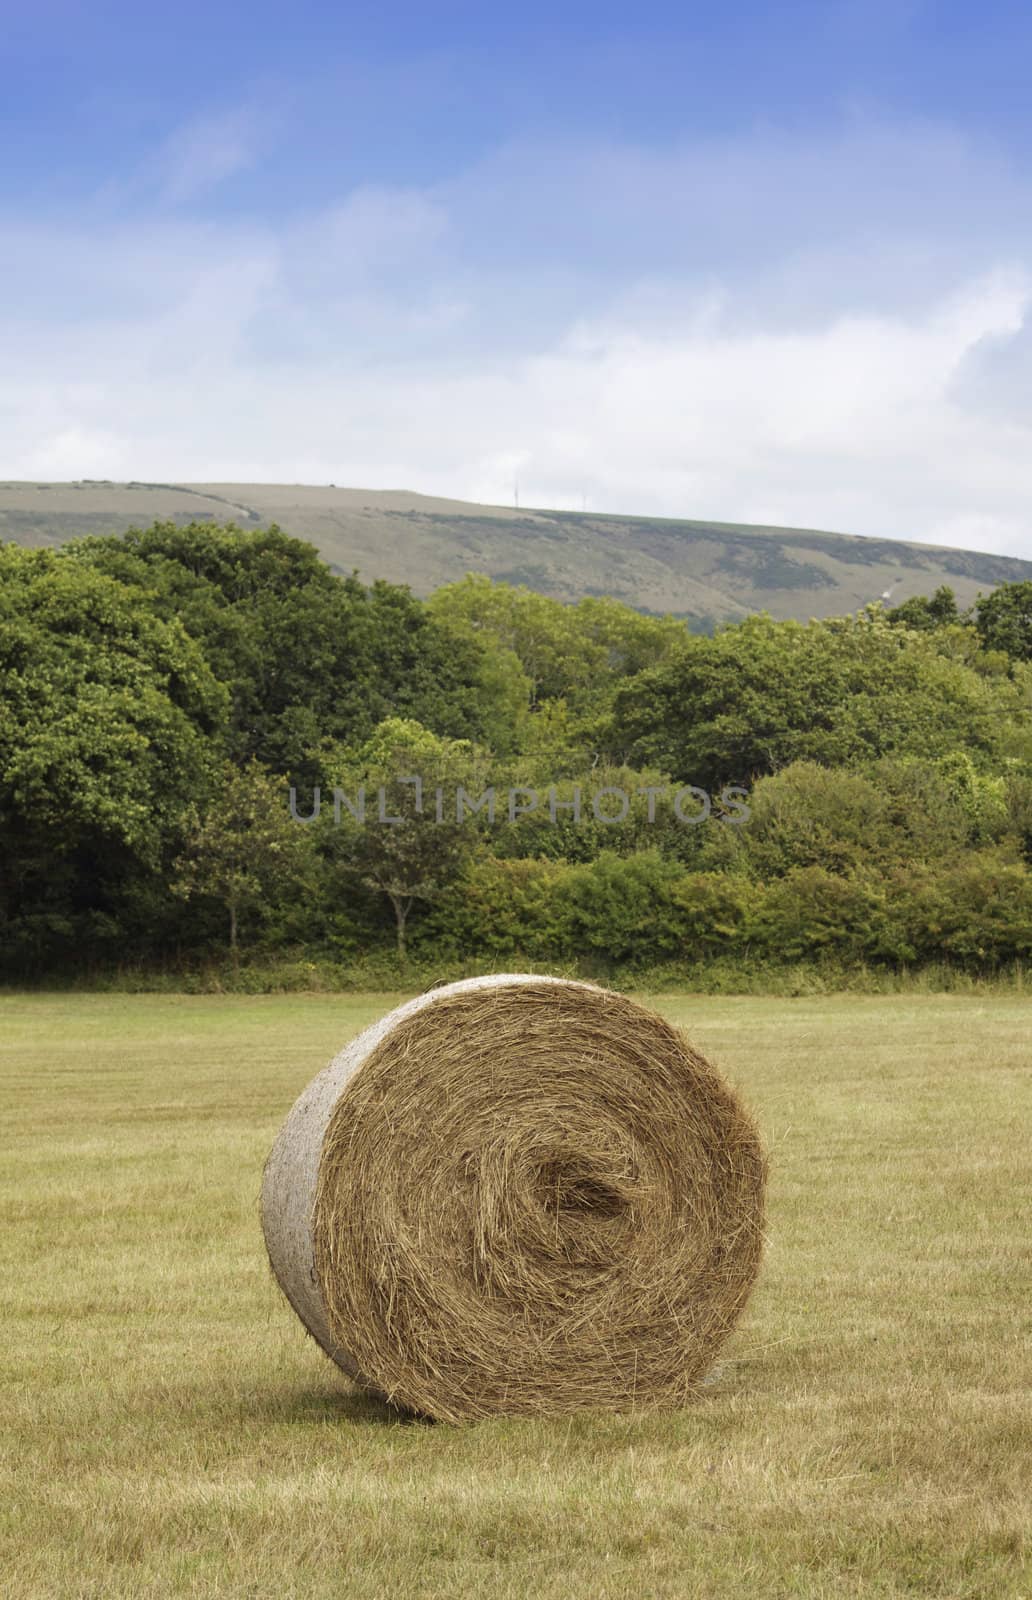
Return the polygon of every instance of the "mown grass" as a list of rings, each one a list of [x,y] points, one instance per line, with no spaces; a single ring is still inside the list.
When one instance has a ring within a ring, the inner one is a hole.
[[[850,1596],[998,1600],[1028,1595],[1030,1278],[1028,1252],[1029,1003],[1015,996],[908,996],[781,999],[654,997],[743,1088],[773,1154],[768,1263],[746,1318],[700,1402],[678,1414],[442,1427],[404,1421],[354,1392],[304,1335],[269,1278],[256,1214],[262,1161],[292,1098],[344,1039],[390,1004],[390,996],[8,996],[0,1000],[0,1068],[3,1078],[4,1480],[0,1488],[0,1588],[12,1597],[269,1596],[584,1598],[588,1600]]]

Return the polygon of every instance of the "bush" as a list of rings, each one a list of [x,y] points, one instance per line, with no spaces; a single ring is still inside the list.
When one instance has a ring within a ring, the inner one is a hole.
[[[681,913],[681,952],[687,961],[745,950],[751,941],[764,896],[764,888],[741,876],[715,872],[698,872],[684,875],[671,887],[671,905]]]
[[[745,947],[763,890],[746,879],[721,873],[688,873],[657,851],[643,851],[626,857],[606,851],[591,863],[573,865],[544,858],[526,860],[483,857],[470,864],[463,876],[420,922],[412,940],[417,957],[468,958],[524,956],[536,960],[566,960],[580,955],[601,960],[603,968],[628,963],[636,967],[667,959],[688,961]]]
[[[888,804],[877,784],[858,772],[826,767],[812,761],[798,761],[757,783],[750,798],[750,819],[740,832],[745,859],[761,878],[781,877],[796,868],[819,867],[830,873],[846,874],[883,849],[891,830]]]
[[[893,922],[884,885],[857,877],[838,876],[817,865],[795,868],[769,885],[754,923],[759,944],[772,958],[785,961],[881,959],[891,955],[899,934]]]
[[[572,913],[572,935],[576,951],[601,955],[610,963],[647,964],[680,953],[684,940],[685,917],[676,902],[675,888],[681,876],[678,865],[651,849],[624,858],[606,850],[592,863],[570,869],[568,890]]]
[[[713,872],[684,873],[680,866],[653,850],[626,857],[605,853],[590,865],[573,869],[570,880],[574,947],[578,953],[603,955],[610,963],[642,967],[674,958],[685,962],[747,946],[763,890],[743,877]]]
[[[976,852],[939,871],[913,873],[897,880],[901,914],[906,922],[909,941],[918,960],[948,959],[978,968],[995,968],[1002,964],[1027,959],[1032,953],[1032,876],[1020,859],[999,848]]]
[[[412,946],[416,956],[468,957],[525,955],[539,960],[561,957],[569,952],[573,921],[567,884],[573,871],[566,863],[543,858],[503,859],[487,856],[474,859],[413,929]]]

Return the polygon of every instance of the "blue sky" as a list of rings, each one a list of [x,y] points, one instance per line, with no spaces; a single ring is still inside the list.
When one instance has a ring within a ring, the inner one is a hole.
[[[176,8],[23,0],[5,7],[0,35],[0,476],[314,481],[508,501],[517,476],[527,503],[800,524],[1032,554],[1032,7],[875,1],[756,6],[574,4],[370,6],[183,4]]]

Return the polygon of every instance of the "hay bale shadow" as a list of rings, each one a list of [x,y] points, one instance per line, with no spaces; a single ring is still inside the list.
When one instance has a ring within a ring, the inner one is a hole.
[[[322,1425],[333,1423],[364,1427],[435,1427],[433,1419],[402,1410],[376,1395],[359,1390],[317,1388],[309,1390],[294,1390],[268,1395],[258,1409],[263,1421],[275,1423]]]

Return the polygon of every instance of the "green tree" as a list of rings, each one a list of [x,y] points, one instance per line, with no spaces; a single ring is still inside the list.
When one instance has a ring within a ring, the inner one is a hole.
[[[43,960],[62,946],[69,952],[130,944],[138,951],[152,935],[153,892],[180,841],[184,814],[208,792],[217,766],[217,745],[226,723],[227,698],[200,650],[178,621],[151,615],[145,594],[74,559],[72,554],[0,545],[0,908],[5,914],[10,958]]]
[[[754,615],[707,638],[692,635],[666,663],[640,674],[617,692],[609,741],[616,758],[656,766],[679,780],[712,789],[775,771],[797,759],[847,767],[894,752],[933,756],[945,749],[967,749],[979,760],[997,759],[1008,723],[1019,715],[1023,692],[1018,683],[987,676],[937,650],[933,637],[894,627],[874,607],[855,616],[803,624]]]
[[[985,649],[1003,652],[1013,660],[1032,661],[1032,579],[1019,582],[1003,584],[987,596],[979,596],[976,612],[976,627]]]
[[[888,611],[885,615],[890,623],[923,631],[930,631],[959,622],[960,618],[954,591],[950,586],[942,585],[936,589],[931,598],[924,596],[915,596]]]
[[[940,757],[936,765],[943,784],[952,802],[966,823],[966,845],[983,846],[997,841],[1006,829],[1009,820],[1007,790],[1004,778],[979,772],[970,755],[964,751],[954,751]]]
[[[782,877],[793,869],[814,866],[833,873],[847,873],[900,847],[901,836],[891,802],[874,780],[859,772],[825,767],[816,762],[799,761],[759,780],[751,793],[749,824],[741,830],[741,849],[752,873],[764,880]]]
[[[469,574],[463,581],[438,588],[428,601],[430,615],[448,624],[454,632],[486,639],[494,649],[506,652],[517,664],[526,686],[528,705],[531,711],[547,700],[565,695],[587,683],[605,667],[604,647],[575,630],[572,607],[524,587],[494,581],[483,575]]]
[[[686,862],[697,862],[707,833],[721,826],[727,812],[718,795],[711,796],[709,810],[697,796],[681,795],[679,816],[674,803],[681,785],[673,784],[665,774],[651,769],[612,765],[604,761],[586,767],[535,754],[497,768],[505,785],[526,788],[536,796],[536,805],[511,821],[502,815],[492,835],[492,849],[498,857],[547,857],[579,863],[596,859],[604,850],[624,856],[656,848],[670,858]]]
[[[333,573],[311,545],[273,528],[244,531],[229,525],[159,523],[121,536],[79,541],[68,556],[146,590],[148,607],[156,616],[177,617],[199,643],[230,696],[226,751],[240,763],[254,756],[270,769],[313,783],[320,777],[315,750],[324,741],[355,743],[369,736],[380,721],[392,714],[414,717],[450,737],[480,737],[488,726],[497,733],[505,724],[513,690],[494,670],[484,643],[451,631],[405,588],[378,581],[367,587],[355,577]]]
[[[208,807],[191,815],[183,852],[176,862],[173,892],[185,899],[202,895],[219,903],[227,919],[228,946],[234,964],[238,963],[240,922],[243,914],[263,906],[275,895],[299,880],[310,848],[307,833],[290,817],[284,781],[273,777],[254,758],[241,769],[229,761],[223,765],[221,787]]]
[[[524,696],[523,713],[515,731],[520,750],[548,751],[554,763],[574,749],[580,762],[597,752],[600,730],[617,684],[665,659],[685,634],[684,624],[670,617],[647,616],[611,598],[590,596],[572,605],[523,587],[494,581],[484,575],[470,574],[461,582],[442,586],[429,598],[428,611],[458,634],[485,642],[495,657],[505,661],[511,684],[518,684]]]
[[[406,961],[408,921],[415,902],[434,902],[458,875],[479,844],[479,832],[473,819],[457,820],[456,788],[462,784],[475,802],[489,781],[485,757],[471,743],[439,737],[413,720],[395,717],[386,719],[363,744],[354,750],[342,749],[325,757],[333,788],[332,797],[320,794],[317,821],[320,847],[337,870],[337,878],[345,887],[356,880],[386,898],[393,916],[397,954],[403,965]]]

